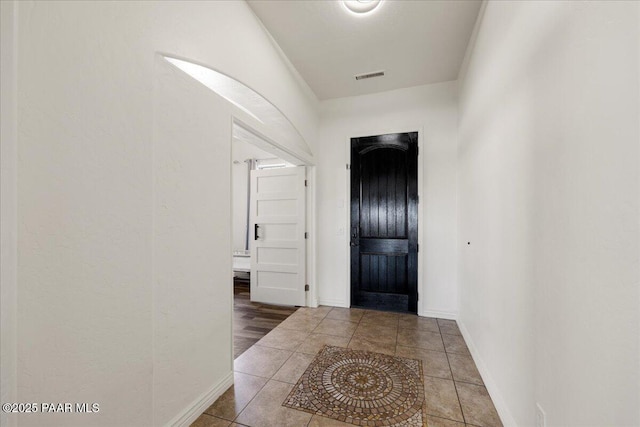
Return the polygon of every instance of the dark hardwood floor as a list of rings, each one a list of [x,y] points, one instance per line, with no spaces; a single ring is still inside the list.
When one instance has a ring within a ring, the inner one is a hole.
[[[236,358],[240,355],[297,310],[297,307],[277,306],[251,302],[248,284],[237,281],[234,284],[234,357]]]

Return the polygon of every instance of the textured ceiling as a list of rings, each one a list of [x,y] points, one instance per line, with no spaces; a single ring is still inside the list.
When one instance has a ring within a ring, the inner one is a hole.
[[[456,79],[481,5],[481,0],[456,1],[418,0],[383,0],[377,9],[370,13],[360,16],[348,11],[341,1],[321,0],[304,1],[248,0],[250,6],[318,97],[324,99],[358,95]],[[378,78],[356,81],[353,75],[385,69],[386,75]]]

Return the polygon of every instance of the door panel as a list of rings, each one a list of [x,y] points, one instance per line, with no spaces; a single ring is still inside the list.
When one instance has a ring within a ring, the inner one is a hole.
[[[407,293],[406,285],[407,255],[383,255],[367,254],[365,253],[361,255],[361,290],[372,292],[386,292]]]
[[[293,188],[296,183],[297,176],[291,175],[276,175],[278,176],[273,176],[257,177],[257,191],[263,193],[275,193],[279,192],[283,188]]]
[[[357,138],[351,139],[351,282],[352,306],[356,306],[417,313],[417,252],[418,248],[417,211],[417,132]]]
[[[292,197],[289,195],[283,195],[281,196],[277,196],[273,199],[259,200],[257,202],[257,210],[256,214],[260,216],[278,216],[284,213],[295,215],[297,214],[297,199],[288,199],[284,197]]]
[[[261,238],[270,240],[271,241],[297,241],[300,237],[300,233],[304,234],[304,229],[301,229],[300,224],[296,223],[263,223],[260,224],[260,234]]]
[[[280,271],[258,271],[256,278],[257,280],[263,288],[267,288],[273,290],[278,290],[287,292],[296,291],[298,287],[297,278],[295,273],[288,273]]]
[[[267,248],[261,247],[257,249],[256,258],[257,264],[264,264],[297,265],[298,261],[298,251],[294,248],[281,248],[271,247]]]
[[[252,237],[250,241],[251,265],[251,301],[273,304],[288,305],[305,305],[305,218],[305,167],[255,170],[251,171],[251,186],[250,217]]]
[[[406,225],[406,218],[407,196],[406,192],[407,180],[406,174],[407,164],[406,153],[393,148],[391,149],[374,149],[361,155],[360,163],[361,173],[361,237],[370,237],[379,238],[383,237],[400,238],[406,238],[407,234]]]

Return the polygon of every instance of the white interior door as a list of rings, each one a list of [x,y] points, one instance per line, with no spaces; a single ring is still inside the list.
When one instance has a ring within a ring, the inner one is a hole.
[[[250,290],[251,301],[273,304],[305,306],[305,265],[306,261],[305,228],[306,211],[305,194],[305,167],[293,167],[291,168],[265,169],[251,171],[250,228],[251,237],[250,242],[251,263]]]

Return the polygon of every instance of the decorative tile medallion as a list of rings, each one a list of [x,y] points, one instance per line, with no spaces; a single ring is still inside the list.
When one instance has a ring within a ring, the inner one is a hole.
[[[422,368],[421,361],[371,352],[331,346],[325,346],[318,354],[301,377],[282,405],[359,426],[381,427],[386,426],[420,427],[426,425]]]

